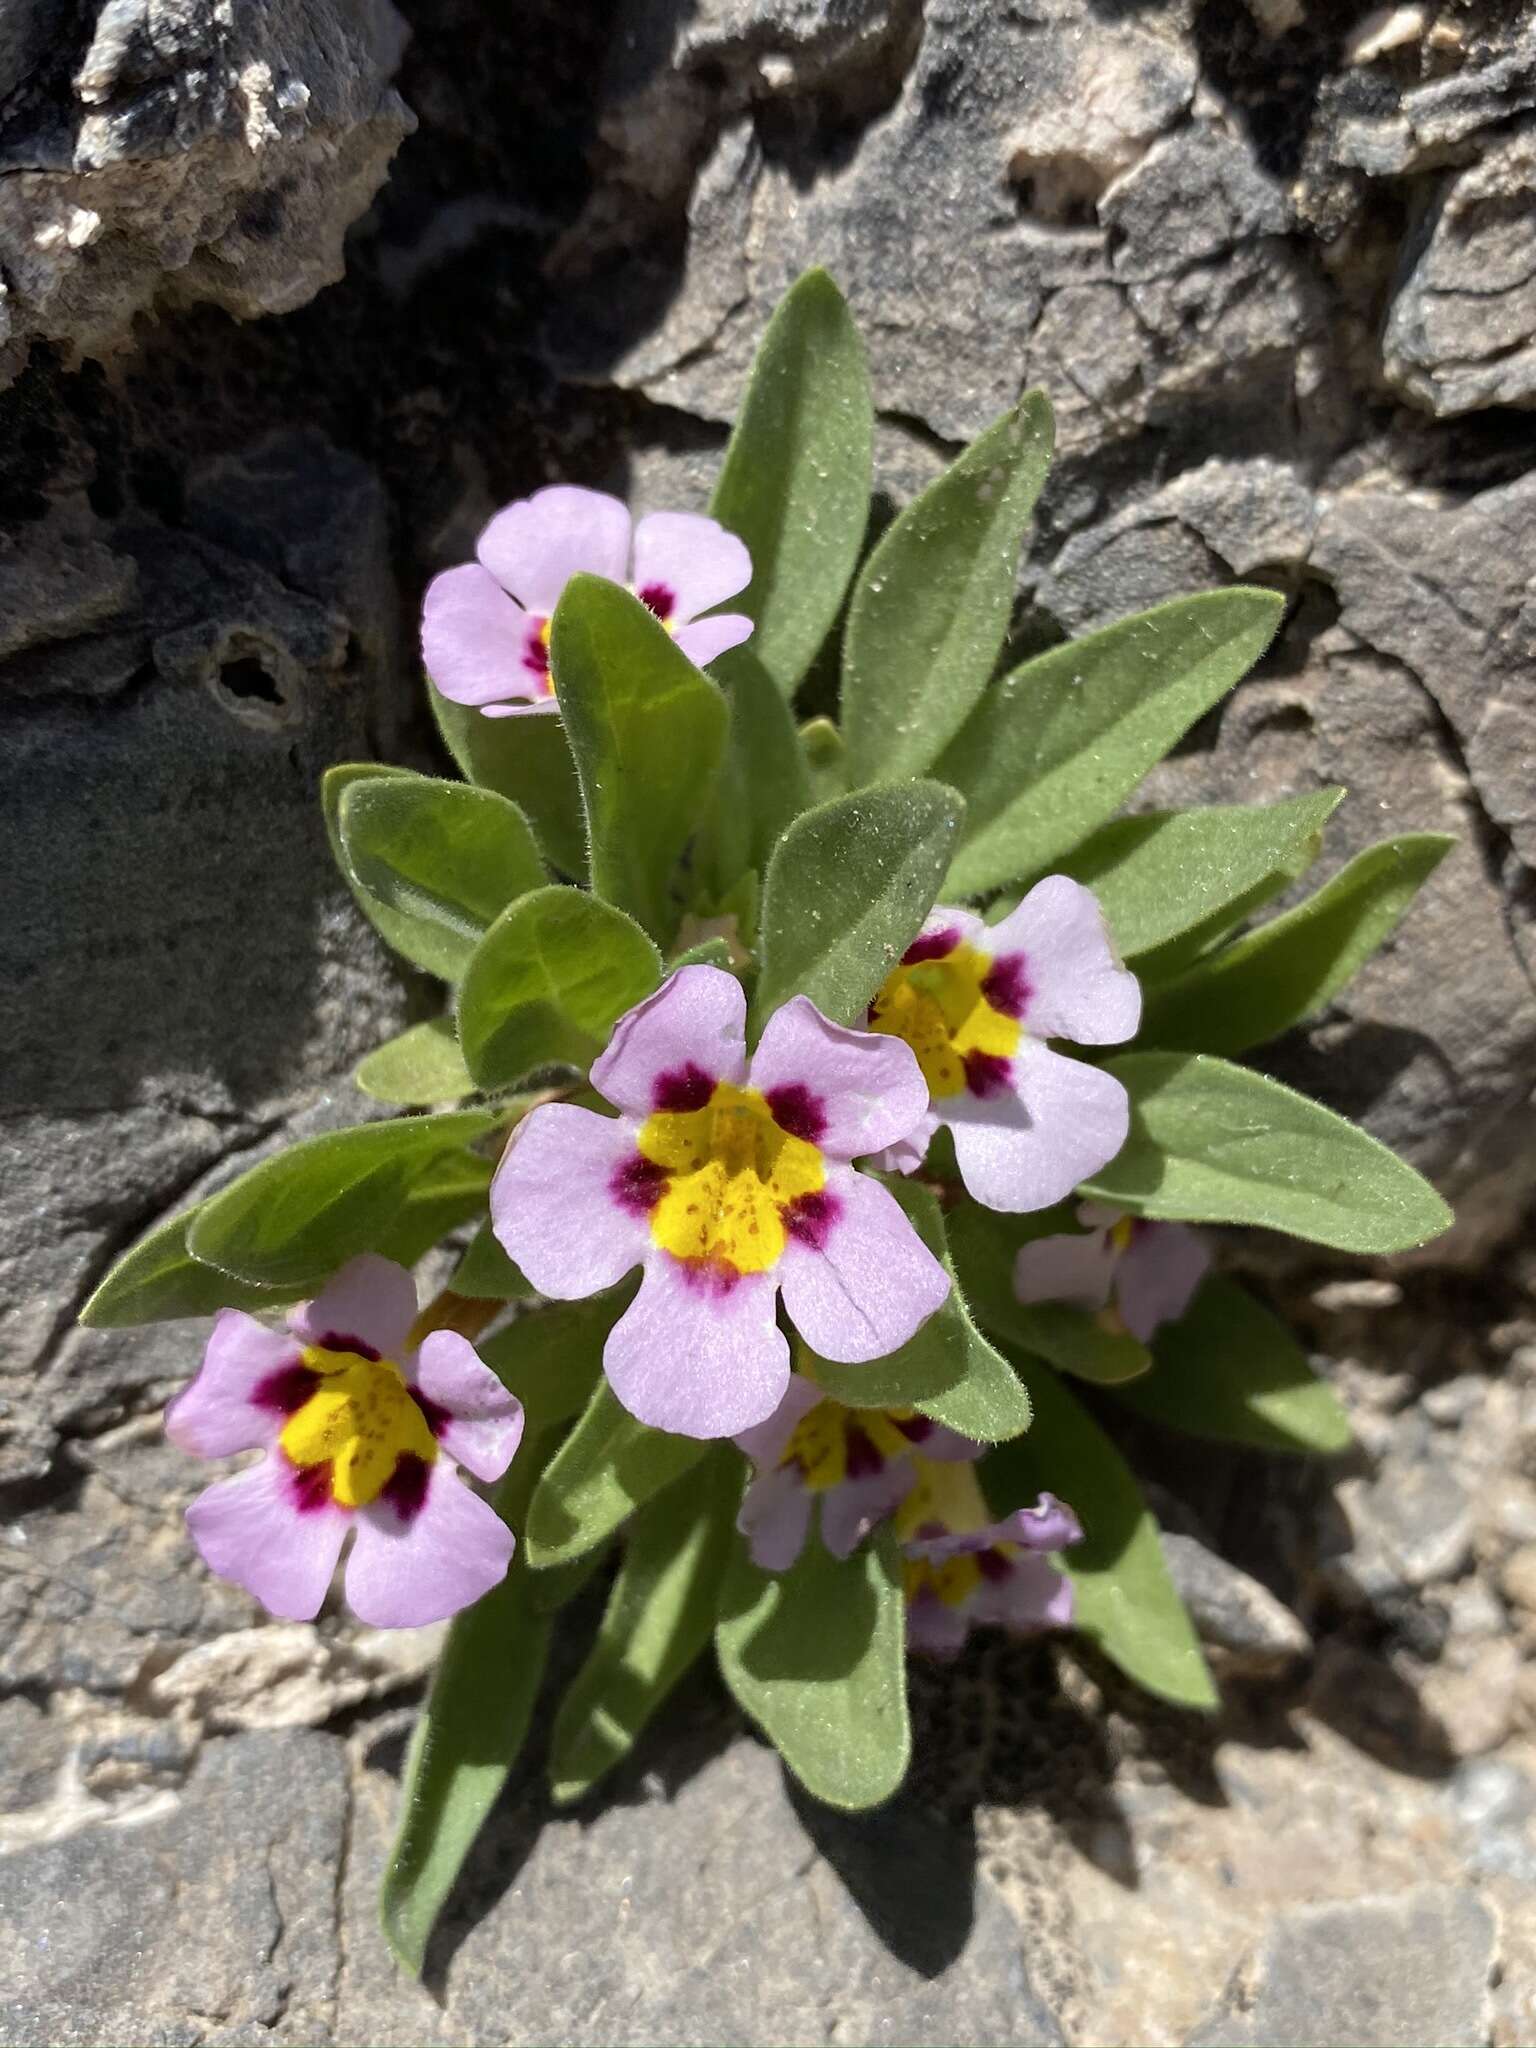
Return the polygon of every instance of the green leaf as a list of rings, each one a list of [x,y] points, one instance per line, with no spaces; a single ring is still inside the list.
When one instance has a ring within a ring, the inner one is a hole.
[[[579,1302],[544,1305],[516,1317],[508,1327],[479,1343],[480,1356],[523,1405],[531,1422],[544,1426],[567,1422],[588,1406],[601,1378],[604,1345],[615,1321],[634,1293],[632,1284]]]
[[[700,941],[675,955],[668,964],[669,973],[688,965],[710,965],[725,971],[733,971],[731,948],[723,938],[715,936]]]
[[[438,1155],[469,1143],[492,1127],[494,1118],[479,1112],[454,1112],[371,1124],[316,1136],[258,1164],[202,1205],[188,1231],[187,1248],[196,1259],[264,1286],[287,1289],[296,1297],[359,1251],[373,1248],[394,1219],[409,1183]]]
[[[461,1147],[429,1159],[410,1179],[396,1213],[366,1247],[405,1266],[413,1266],[446,1235],[484,1213],[492,1171],[491,1161]]]
[[[1113,1385],[1145,1373],[1152,1364],[1151,1354],[1132,1336],[1103,1329],[1085,1312],[1056,1303],[1024,1304],[1017,1299],[1013,1285],[1014,1262],[1021,1244],[1043,1236],[1079,1230],[1070,1204],[1028,1217],[998,1214],[966,1200],[949,1217],[950,1254],[979,1321],[998,1338],[1083,1379]]]
[[[1456,841],[1442,834],[1409,834],[1382,842],[1361,853],[1300,906],[1256,929],[1148,996],[1141,1036],[1154,1045],[1232,1055],[1267,1041],[1325,1007],[1392,932],[1421,886]]]
[[[1270,1079],[1209,1056],[1147,1052],[1124,1055],[1105,1063],[1131,1093],[1131,1132],[1121,1153],[1083,1188],[1084,1194],[1148,1217],[1266,1226],[1346,1251],[1378,1255],[1420,1245],[1449,1227],[1452,1213],[1424,1179],[1363,1130]]]
[[[657,941],[666,942],[678,919],[672,893],[673,873],[706,807],[724,747],[729,714],[719,688],[689,661],[654,615],[626,590],[597,576],[577,575],[568,582],[556,608],[551,633],[551,662],[588,821],[593,890],[606,901],[631,914]]]
[[[729,651],[716,665],[727,695],[731,718],[730,753],[742,798],[746,832],[745,865],[762,870],[782,833],[812,802],[810,774],[787,703],[749,646]],[[728,888],[736,876],[722,877],[722,886]]]
[[[332,856],[358,905],[389,946],[404,958],[410,958],[419,936],[416,919],[369,895],[357,882],[342,837],[340,816],[343,799],[356,789],[424,785],[431,779],[385,763],[339,763],[326,770],[321,781],[322,811]]]
[[[466,785],[423,778],[389,777],[354,781],[341,791],[337,824],[351,880],[370,918],[381,906],[388,916],[380,931],[416,965],[449,981],[457,980],[484,931],[509,902],[547,880],[530,829],[516,806],[496,794]]]
[[[980,894],[1050,866],[1107,817],[1201,715],[1218,702],[1262,655],[1279,624],[1284,602],[1272,592],[1242,587],[1175,600],[1037,656],[996,682],[939,761],[935,772],[966,795],[967,827],[946,887],[947,896]]]
[[[486,934],[465,972],[457,1003],[460,1043],[467,1068],[483,1088],[509,1087],[539,1066],[564,1062],[584,1069],[603,1047],[617,1018],[655,989],[661,978],[661,957],[647,936],[622,912],[576,889],[554,886],[534,891],[510,905]]]
[[[812,802],[823,804],[846,793],[848,785],[847,749],[840,730],[831,719],[817,716],[799,728],[799,740],[809,777]]]
[[[1021,1359],[1018,1363],[1035,1404],[1037,1420],[1031,1433],[991,1452],[981,1466],[982,1483],[994,1513],[1002,1515],[1048,1490],[1075,1508],[1086,1540],[1060,1556],[1077,1597],[1075,1626],[1097,1643],[1107,1656],[1144,1689],[1178,1704],[1210,1710],[1218,1699],[1193,1626],[1166,1568],[1156,1523],[1128,1466],[1108,1437],[1048,1367]]]
[[[493,719],[474,707],[458,705],[430,686],[428,693],[435,720],[447,749],[469,782],[512,800],[529,821],[550,865],[575,881],[585,881],[587,872],[587,837],[579,787],[563,722],[558,713]]]
[[[475,1085],[463,1062],[452,1017],[444,1015],[413,1026],[366,1055],[354,1074],[358,1087],[375,1099],[404,1107],[429,1107],[441,1102],[458,1100],[473,1092]]]
[[[786,294],[770,320],[756,357],[711,504],[713,516],[745,542],[752,556],[753,580],[736,604],[754,619],[753,651],[786,698],[792,695],[832,626],[859,552],[869,516],[873,417],[864,347],[838,288],[823,270],[811,270]]]
[[[1094,891],[1121,956],[1132,960],[1225,912],[1241,915],[1255,894],[1277,877],[1292,878],[1309,866],[1320,848],[1323,826],[1346,792],[1333,788],[1264,806],[1207,806],[1188,811],[1142,814],[1103,826],[1059,866]]]
[[[935,899],[958,829],[962,809],[953,792],[934,783],[916,782],[905,786],[864,790],[806,813],[786,832],[770,860],[765,879],[760,934],[761,969],[755,1006],[759,1024],[795,993],[805,993],[829,1018],[847,1025],[862,1020],[873,995],[919,929]]]
[[[544,1476],[530,1508],[526,1551],[531,1567],[540,1570],[577,1558],[610,1535],[646,1500],[698,1461],[706,1447],[702,1441],[650,1429],[628,1414],[603,1380]]]
[[[776,1575],[753,1565],[738,1535],[725,1574],[716,1644],[721,1672],[737,1703],[764,1731],[788,1767],[815,1797],[834,1807],[858,1811],[878,1804],[897,1790],[906,1772],[910,1750],[905,1677],[905,1617],[899,1558],[893,1533],[888,1525],[845,1560],[834,1559],[819,1541],[808,1541],[791,1569]]]
[[[1025,529],[1049,465],[1053,436],[1051,409],[1043,393],[1033,392],[984,434],[895,519],[872,552],[854,587],[844,640],[841,718],[854,785],[927,772],[977,703],[999,657],[1014,601],[1020,550]]]
[[[486,1218],[480,1225],[454,1272],[449,1284],[453,1292],[470,1299],[491,1300],[525,1299],[533,1294],[533,1289],[499,1244],[493,1232],[490,1219]]]
[[[382,1883],[380,1906],[382,1929],[396,1957],[412,1975],[420,1975],[432,1928],[482,1824],[497,1799],[525,1740],[547,1655],[550,1623],[535,1611],[529,1598],[529,1575],[519,1552],[501,1584],[455,1618],[440,1656],[429,1696],[415,1727],[404,1770],[400,1823]],[[538,1446],[525,1441],[494,1498],[498,1510],[513,1527],[521,1523],[537,1468]]]
[[[875,1408],[911,1407],[966,1436],[985,1442],[998,1442],[1029,1428],[1030,1412],[1027,1396],[1010,1364],[981,1336],[970,1316],[949,1258],[942,1212],[933,1193],[918,1183],[893,1177],[884,1183],[908,1216],[927,1248],[944,1263],[954,1285],[947,1300],[907,1343],[883,1359],[860,1365],[835,1364],[804,1349],[801,1369],[847,1406]]]
[[[1154,1338],[1155,1370],[1143,1380],[1117,1390],[1117,1397],[1143,1415],[1202,1438],[1254,1446],[1263,1450],[1333,1455],[1347,1449],[1353,1439],[1348,1418],[1333,1389],[1314,1372],[1305,1353],[1285,1324],[1234,1280],[1219,1274],[1207,1277],[1186,1314],[1178,1322],[1164,1326]]]
[[[226,1306],[255,1311],[295,1301],[298,1290],[254,1285],[193,1259],[186,1248],[187,1231],[203,1210],[200,1203],[155,1225],[115,1262],[80,1311],[79,1322],[90,1328],[125,1328],[181,1318],[209,1315]]]
[[[710,1446],[700,1466],[669,1485],[639,1509],[629,1529],[623,1556],[594,1645],[558,1709],[551,1737],[549,1775],[554,1800],[562,1805],[581,1798],[629,1753],[642,1729],[712,1638],[719,1588],[742,1490],[742,1462],[732,1445]]]

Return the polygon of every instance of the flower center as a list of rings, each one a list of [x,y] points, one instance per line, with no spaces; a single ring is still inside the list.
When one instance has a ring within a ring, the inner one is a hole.
[[[904,1543],[914,1537],[964,1534],[987,1527],[991,1519],[973,1464],[966,1462],[939,1462],[918,1455],[914,1457],[918,1481],[897,1510],[895,1525],[898,1539]],[[903,1559],[903,1590],[908,1603],[926,1591],[932,1593],[949,1606],[964,1607],[984,1580],[1004,1572],[1019,1546],[999,1544],[983,1552],[968,1552],[938,1561],[906,1554]]]
[[[370,1504],[390,1487],[402,1485],[401,1472],[411,1475],[437,1458],[438,1450],[429,1419],[394,1361],[319,1346],[305,1347],[299,1364],[274,1377],[285,1383],[276,1396],[289,1414],[278,1441],[291,1463],[302,1469],[329,1466],[329,1496],[339,1506],[354,1508]]]
[[[933,1098],[952,1096],[966,1090],[983,1098],[1009,1083],[1008,1063],[1023,1036],[1018,1018],[1027,998],[1020,956],[995,960],[962,940],[958,932],[940,932],[919,938],[887,977],[870,1008],[869,1023],[873,1031],[903,1039],[913,1050]]]
[[[660,1110],[646,1120],[637,1139],[641,1159],[657,1170],[657,1197],[649,1213],[653,1241],[681,1260],[711,1262],[741,1274],[768,1270],[781,1258],[789,1233],[805,1235],[831,1197],[823,1195],[825,1168],[818,1146],[782,1127],[762,1093],[720,1081],[700,1109]]]
[[[537,682],[539,694],[548,697],[555,696],[555,686],[549,658],[549,645],[552,621],[548,618],[529,615],[526,624],[521,664]]]
[[[818,1493],[881,1471],[888,1463],[912,1453],[920,1424],[912,1410],[853,1410],[827,1399],[806,1413],[794,1430],[779,1463],[798,1466],[804,1488]]]

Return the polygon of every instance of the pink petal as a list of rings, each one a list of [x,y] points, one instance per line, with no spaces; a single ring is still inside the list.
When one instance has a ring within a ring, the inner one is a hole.
[[[674,627],[688,623],[746,588],[752,577],[752,562],[745,544],[710,517],[678,512],[656,512],[643,517],[634,528],[633,584],[637,591],[666,590],[673,600],[668,621]]]
[[[640,1293],[608,1337],[603,1363],[616,1398],[641,1422],[673,1433],[704,1439],[738,1435],[773,1415],[789,1382],[789,1348],[775,1321],[775,1278],[765,1273],[736,1276],[711,1267],[695,1268],[658,1250],[648,1258]]]
[[[1109,1301],[1119,1256],[1105,1228],[1082,1235],[1059,1234],[1037,1239],[1021,1246],[1016,1256],[1013,1275],[1015,1296],[1023,1303],[1061,1302],[1090,1311],[1102,1310]]]
[[[678,647],[696,667],[704,668],[725,652],[747,640],[753,631],[753,623],[746,615],[722,613],[688,623],[677,629],[674,635]]]
[[[300,1508],[296,1502],[295,1468],[275,1449],[259,1465],[211,1485],[188,1506],[185,1518],[190,1535],[208,1567],[219,1576],[243,1587],[277,1617],[293,1620],[312,1620],[324,1600],[349,1524],[349,1514],[328,1502]]]
[[[1072,1582],[1043,1556],[1028,1555],[1013,1559],[1006,1577],[983,1582],[972,1603],[973,1619],[1025,1635],[1071,1624],[1076,1607]]]
[[[778,1269],[787,1313],[813,1351],[836,1362],[857,1363],[882,1358],[906,1342],[950,1294],[949,1275],[923,1244],[896,1200],[874,1180],[846,1166],[833,1165],[828,1174],[824,1199],[819,1197],[816,1227],[798,1232],[793,1228]]]
[[[479,564],[466,564],[441,573],[429,586],[423,603],[422,644],[424,667],[441,695],[460,704],[486,707],[496,700],[531,697],[538,685],[522,659],[529,627],[528,617]]]
[[[464,1485],[450,1460],[442,1456],[429,1467],[425,1497],[410,1519],[403,1518],[384,1496],[357,1512],[357,1538],[348,1563],[345,1585],[348,1604],[361,1621],[377,1627],[411,1627],[442,1620],[474,1602],[503,1580],[515,1547],[512,1532],[493,1509]]]
[[[1021,1020],[1026,1030],[1037,1037],[1059,1037],[1084,1045],[1117,1043],[1134,1036],[1140,1022],[1141,996],[1137,978],[1117,962],[1097,899],[1089,889],[1065,876],[1053,875],[1039,882],[1008,917],[989,931],[987,946],[996,958],[1022,951],[1029,994]]]
[[[778,1408],[765,1421],[738,1434],[735,1439],[738,1447],[761,1472],[778,1463],[801,1420],[826,1397],[820,1387],[800,1373],[793,1373]]]
[[[907,1644],[909,1649],[924,1654],[946,1658],[955,1656],[964,1645],[970,1626],[965,1610],[947,1605],[937,1594],[925,1588],[910,1601],[907,1610]]]
[[[775,1466],[760,1473],[747,1487],[735,1526],[747,1538],[750,1558],[760,1569],[776,1572],[787,1570],[801,1554],[808,1533],[812,1501],[796,1469]]]
[[[339,1337],[355,1337],[385,1358],[401,1362],[409,1355],[409,1335],[417,1313],[416,1285],[408,1270],[377,1254],[364,1253],[345,1263],[311,1303],[300,1304],[289,1316],[290,1327],[308,1343],[317,1344]]]
[[[614,1105],[643,1118],[659,1108],[701,1108],[716,1081],[744,1079],[746,998],[740,982],[721,968],[693,964],[673,972],[658,990],[619,1019],[607,1050],[591,1065],[591,1084]]]
[[[434,1424],[438,1444],[452,1459],[483,1481],[495,1481],[504,1474],[521,1440],[525,1423],[521,1404],[482,1361],[469,1341],[457,1332],[445,1329],[433,1332],[424,1340],[417,1358],[416,1387],[445,1415]]]
[[[495,515],[480,535],[476,550],[479,561],[503,588],[537,616],[551,616],[568,579],[581,571],[623,583],[627,576],[631,528],[628,507],[610,495],[568,485],[554,485],[513,503]]]
[[[299,1361],[299,1346],[288,1332],[272,1332],[249,1315],[231,1308],[219,1311],[198,1373],[166,1409],[166,1433],[179,1448],[198,1457],[215,1458],[268,1445],[275,1439],[285,1419],[285,1407],[275,1400],[262,1402],[255,1398],[262,1385]]]
[[[944,1120],[951,1126],[960,1176],[969,1194],[984,1206],[1012,1213],[1050,1207],[1113,1158],[1126,1140],[1130,1104],[1122,1084],[1112,1076],[1025,1039],[1012,1061],[1013,1090],[981,1100],[962,1094],[944,1099]]]
[[[638,1160],[636,1124],[627,1119],[612,1119],[573,1104],[547,1104],[533,1110],[517,1128],[491,1184],[490,1206],[494,1235],[537,1291],[554,1299],[577,1299],[609,1287],[644,1257],[651,1240],[645,1214],[626,1193],[622,1175]]]
[[[1213,1262],[1204,1239],[1187,1225],[1154,1221],[1141,1226],[1121,1259],[1116,1281],[1116,1302],[1126,1326],[1135,1337],[1146,1343],[1163,1324],[1176,1321],[1184,1314]]]
[[[932,1140],[940,1125],[940,1118],[930,1110],[924,1114],[909,1136],[870,1156],[869,1163],[875,1170],[910,1175],[920,1170],[925,1163]]]
[[[903,1140],[920,1125],[928,1109],[928,1089],[911,1048],[901,1039],[842,1027],[829,1021],[805,995],[798,995],[780,1007],[769,1021],[750,1063],[751,1085],[767,1096],[772,1107],[780,1097],[801,1120],[784,1126],[843,1160],[870,1153]]]
[[[828,1489],[822,1496],[821,1540],[834,1557],[847,1558],[872,1529],[890,1516],[916,1484],[917,1474],[910,1460],[904,1458],[887,1464],[882,1470]]]

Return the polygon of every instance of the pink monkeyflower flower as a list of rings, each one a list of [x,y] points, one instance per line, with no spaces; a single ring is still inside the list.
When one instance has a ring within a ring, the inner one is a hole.
[[[749,637],[753,625],[745,615],[715,613],[713,608],[747,588],[753,570],[746,545],[707,516],[671,512],[650,513],[635,524],[621,499],[575,486],[554,484],[503,508],[488,523],[476,542],[477,561],[439,573],[427,589],[423,610],[423,657],[429,676],[443,696],[497,718],[542,713],[558,708],[549,659],[550,622],[563,588],[572,575],[586,571],[626,586],[659,618],[691,661],[702,667]]]
[[[1027,1242],[1017,1252],[1013,1274],[1015,1294],[1025,1305],[1057,1301],[1095,1313],[1107,1328],[1124,1331],[1146,1344],[1163,1324],[1176,1321],[1185,1313],[1212,1263],[1204,1238],[1186,1225],[1124,1215],[1099,1203],[1082,1203],[1076,1210],[1077,1220],[1086,1226],[1086,1235],[1059,1234]]]
[[[1083,1531],[1073,1512],[1048,1492],[1041,1494],[1034,1508],[1021,1508],[997,1521],[992,1518],[971,1464],[932,1462],[919,1458],[920,1481],[897,1510],[896,1528],[902,1543],[908,1648],[941,1657],[957,1655],[973,1626],[988,1624],[1026,1635],[1070,1625],[1075,1612],[1072,1584],[1051,1560],[1052,1554],[1082,1540]]]
[[[912,1046],[930,1090],[931,1109],[915,1132],[875,1163],[894,1171],[915,1172],[940,1124],[951,1130],[961,1180],[976,1202],[999,1211],[1027,1211],[1051,1206],[1114,1157],[1128,1136],[1129,1104],[1125,1088],[1113,1076],[1048,1048],[1047,1038],[1087,1045],[1119,1043],[1133,1036],[1141,1018],[1138,980],[1115,957],[1097,900],[1085,886],[1058,874],[1039,882],[1009,916],[993,927],[968,910],[936,908],[870,1005],[869,1025]]]
[[[639,1294],[607,1338],[604,1367],[618,1401],[648,1426],[704,1439],[734,1435],[766,1420],[780,1405],[790,1378],[789,1347],[775,1320],[777,1299],[814,1352],[842,1363],[874,1360],[902,1345],[948,1296],[949,1279],[887,1190],[850,1163],[905,1136],[922,1116],[927,1090],[906,1046],[831,1023],[802,995],[777,1010],[748,1060],[742,985],[722,969],[696,964],[681,969],[618,1022],[609,1047],[591,1068],[591,1083],[620,1113],[611,1118],[572,1104],[541,1105],[521,1123],[491,1185],[491,1211],[496,1237],[536,1289],[555,1299],[581,1298],[611,1286],[638,1263],[644,1268]]]
[[[459,1333],[437,1329],[414,1349],[409,1338],[418,1307],[410,1273],[371,1253],[348,1261],[315,1299],[293,1310],[285,1333],[228,1308],[218,1315],[200,1370],[167,1411],[166,1432],[180,1448],[206,1459],[262,1448],[264,1460],[207,1488],[186,1511],[190,1534],[211,1571],[242,1586],[278,1617],[306,1621],[319,1612],[348,1533],[355,1533],[345,1579],[347,1602],[362,1621],[381,1627],[415,1626],[442,1619],[476,1600],[505,1576],[515,1540],[498,1513],[460,1480],[459,1467],[488,1482],[503,1475],[523,1435],[523,1410]]]
[[[919,1459],[974,1461],[984,1447],[909,1409],[853,1409],[832,1398],[807,1377],[795,1373],[777,1410],[768,1420],[736,1436],[735,1442],[752,1460],[756,1472],[746,1491],[736,1526],[748,1539],[750,1555],[759,1568],[776,1572],[788,1569],[802,1552],[818,1502],[820,1539],[831,1555],[846,1559],[875,1525],[887,1519],[918,1483]]]

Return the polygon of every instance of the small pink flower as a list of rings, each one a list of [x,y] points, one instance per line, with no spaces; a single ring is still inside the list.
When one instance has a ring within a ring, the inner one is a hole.
[[[1034,1508],[1021,1508],[1000,1520],[991,1520],[972,1466],[920,1462],[920,1483],[907,1496],[897,1512],[897,1529],[902,1541],[908,1648],[941,1657],[957,1655],[973,1626],[990,1624],[1024,1635],[1070,1625],[1075,1610],[1072,1583],[1050,1561],[1052,1554],[1082,1540],[1083,1531],[1072,1511],[1049,1493],[1041,1494]]]
[[[1085,886],[1059,874],[1039,882],[1009,916],[993,927],[966,910],[937,908],[875,997],[869,1019],[872,1030],[904,1040],[914,1049],[930,1091],[931,1111],[909,1138],[875,1162],[888,1170],[916,1172],[941,1124],[951,1129],[960,1177],[973,1199],[994,1210],[1018,1212],[1049,1207],[1113,1158],[1128,1136],[1129,1104],[1125,1088],[1112,1075],[1049,1049],[1047,1038],[1098,1046],[1129,1040],[1139,1026],[1141,1002],[1138,980],[1115,959],[1097,900]]]
[[[984,1447],[909,1409],[852,1409],[835,1400],[803,1375],[793,1374],[780,1407],[767,1421],[739,1434],[734,1441],[753,1461],[756,1474],[746,1490],[737,1526],[748,1537],[751,1559],[764,1570],[785,1571],[801,1555],[815,1508],[820,1504],[820,1538],[830,1554],[845,1559],[877,1524],[887,1519],[917,1484],[920,1459],[972,1461],[980,1456]]]
[[[188,1529],[210,1570],[242,1586],[279,1617],[306,1621],[319,1612],[348,1533],[356,1532],[346,1572],[346,1599],[362,1621],[381,1627],[415,1626],[442,1619],[476,1600],[503,1578],[514,1548],[513,1535],[493,1509],[460,1481],[458,1466],[487,1482],[503,1475],[523,1435],[523,1410],[460,1334],[439,1329],[414,1350],[408,1340],[417,1309],[415,1285],[405,1269],[371,1253],[349,1261],[315,1299],[291,1312],[288,1332],[273,1331],[238,1310],[220,1312],[198,1374],[167,1410],[166,1432],[180,1448],[207,1459],[263,1448],[263,1461],[207,1488],[187,1510]]]
[[[902,1345],[948,1296],[949,1279],[884,1186],[853,1168],[851,1159],[899,1141],[922,1116],[927,1091],[907,1047],[831,1023],[802,995],[777,1010],[749,1062],[745,1041],[746,1001],[740,983],[721,969],[696,964],[676,971],[656,993],[620,1019],[607,1050],[591,1067],[591,1084],[621,1112],[610,1118],[572,1104],[541,1105],[522,1122],[491,1187],[495,1235],[535,1288],[556,1300],[583,1297],[611,1286],[636,1264],[644,1266],[640,1292],[607,1339],[604,1368],[617,1399],[643,1423],[699,1439],[735,1435],[767,1420],[782,1402],[790,1376],[788,1343],[775,1322],[777,1298],[814,1352],[841,1363],[874,1360]]]
[[[1088,1228],[1085,1235],[1062,1234],[1036,1239],[1021,1247],[1014,1263],[1014,1288],[1022,1303],[1061,1302],[1113,1319],[1142,1343],[1147,1343],[1160,1327],[1183,1316],[1212,1262],[1202,1236],[1186,1225],[1128,1216],[1096,1203],[1082,1203],[1076,1218]]]
[[[709,517],[671,512],[651,513],[632,526],[628,508],[615,497],[573,486],[555,484],[500,510],[479,535],[476,562],[441,572],[428,587],[423,608],[423,656],[428,673],[442,695],[494,718],[548,712],[558,708],[548,654],[551,617],[567,580],[583,571],[626,585],[664,623],[688,658],[701,667],[751,635],[752,623],[745,615],[714,613],[713,608],[746,588],[752,574],[746,545]]]

